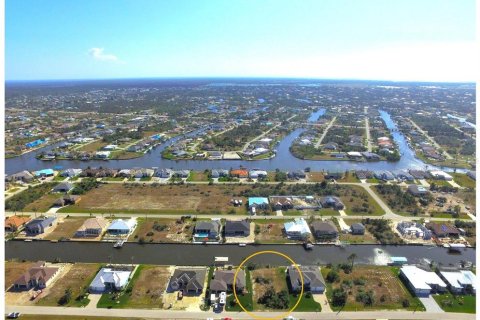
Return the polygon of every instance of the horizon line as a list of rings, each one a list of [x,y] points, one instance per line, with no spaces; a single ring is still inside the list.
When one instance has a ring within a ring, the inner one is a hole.
[[[147,76],[148,77],[129,77],[107,78],[65,78],[43,79],[5,79],[5,83],[22,82],[39,82],[70,81],[100,81],[123,80],[203,80],[214,80],[218,79],[243,80],[302,80],[343,81],[362,81],[381,82],[404,83],[432,83],[455,84],[476,84],[476,80],[453,81],[433,80],[406,80],[384,79],[351,78],[332,78],[310,77],[299,77],[277,76],[160,76],[156,77],[156,76],[151,77]]]

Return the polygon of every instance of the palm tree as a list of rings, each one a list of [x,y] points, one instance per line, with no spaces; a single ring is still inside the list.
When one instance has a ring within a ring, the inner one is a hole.
[[[347,258],[350,262],[351,260],[351,268],[353,271],[354,260],[356,259],[357,255],[354,253],[353,253]]]

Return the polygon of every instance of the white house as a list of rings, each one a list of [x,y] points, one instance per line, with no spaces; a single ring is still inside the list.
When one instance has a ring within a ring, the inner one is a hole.
[[[112,222],[108,227],[107,229],[107,233],[114,235],[124,235],[129,234],[136,228],[137,222],[135,218],[130,218],[129,220],[117,219],[113,221]]]
[[[106,291],[115,290],[119,291],[125,288],[129,281],[131,273],[131,271],[127,270],[114,270],[110,268],[102,268],[97,274],[92,282],[89,287],[89,291],[95,293],[102,293]]]
[[[453,177],[447,173],[443,171],[439,170],[432,170],[428,172],[432,175],[432,177],[436,179],[440,179],[444,180],[449,181],[453,180]]]
[[[440,272],[441,278],[446,281],[450,290],[452,293],[459,294],[467,292],[467,287],[471,286],[470,287],[473,293],[476,293],[476,275],[468,270],[459,270],[461,271],[449,272]]]
[[[307,237],[311,234],[311,232],[307,223],[303,218],[298,218],[293,221],[285,223],[284,226],[286,234],[289,239],[303,239]]]
[[[432,293],[438,292],[442,292],[446,291],[447,286],[443,280],[434,272],[430,271],[426,271],[415,266],[411,265],[405,265],[400,270],[400,276],[417,296],[422,297],[428,297]]]
[[[250,178],[254,179],[263,178],[267,177],[268,174],[267,171],[262,170],[258,170],[254,169],[249,172],[249,174]]]

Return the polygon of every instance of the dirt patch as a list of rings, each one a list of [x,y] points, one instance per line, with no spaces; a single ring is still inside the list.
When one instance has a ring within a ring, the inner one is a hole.
[[[268,220],[264,221],[255,221],[256,226],[259,226],[259,233],[255,237],[256,240],[262,243],[277,242],[286,242],[288,239],[284,235],[284,221],[279,221]]]
[[[178,220],[172,219],[161,219],[151,218],[149,219],[138,219],[138,225],[134,232],[129,239],[131,241],[136,241],[143,238],[145,242],[188,242],[190,241],[194,226],[192,220],[187,219],[182,222],[179,218]]]
[[[230,201],[233,197],[241,199],[246,203],[246,198],[235,196],[247,187],[243,186],[224,185],[220,186],[198,185],[146,185],[140,184],[105,184],[88,192],[88,193],[82,196],[82,201],[68,209],[80,212],[99,211],[126,212],[130,211],[143,212],[169,212],[173,213],[177,212],[194,213],[225,213],[229,211],[245,213],[247,208],[241,207],[234,208]]]
[[[27,271],[33,266],[34,262],[24,262],[10,261],[6,261],[5,264],[5,290],[12,286],[15,281],[23,274]]]

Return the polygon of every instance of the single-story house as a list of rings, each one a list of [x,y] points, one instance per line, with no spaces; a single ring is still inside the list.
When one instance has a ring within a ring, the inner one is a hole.
[[[34,177],[29,171],[25,170],[20,172],[7,176],[6,180],[9,181],[22,181],[27,183],[31,182],[34,178]]]
[[[188,178],[189,174],[190,174],[190,170],[176,170],[173,172],[173,176],[179,178]]]
[[[137,222],[135,218],[130,218],[129,220],[117,219],[113,221],[112,222],[108,227],[106,232],[112,235],[125,235],[129,234],[136,228],[137,224]]]
[[[35,177],[46,177],[53,176],[54,174],[54,170],[52,169],[42,169],[44,170],[35,171],[34,174]]]
[[[432,232],[429,230],[423,225],[417,222],[413,221],[402,221],[404,222],[399,222],[397,225],[397,229],[401,234],[403,236],[414,236],[418,238],[422,238],[424,240],[430,240],[431,238]]]
[[[365,233],[365,226],[363,224],[359,223],[353,223],[350,227],[350,228],[352,235],[364,235]]]
[[[287,173],[287,177],[290,179],[305,179],[306,177],[306,173],[304,171],[300,170],[296,170],[296,171],[289,172]]]
[[[425,171],[421,170],[416,170],[412,169],[410,170],[409,171],[410,175],[411,175],[416,179],[425,179],[430,177],[429,173]]]
[[[198,295],[202,293],[206,275],[206,268],[199,268],[185,269],[176,269],[171,277],[166,291],[169,292],[182,291],[186,295]]]
[[[293,202],[293,198],[288,196],[269,196],[269,201],[274,211],[275,210],[285,210],[292,209],[294,206]]]
[[[430,271],[426,271],[416,266],[412,265],[404,265],[400,270],[400,278],[404,280],[409,288],[411,289],[416,296],[423,297],[428,297],[430,293],[445,292],[447,288],[447,286],[443,280],[434,272]]]
[[[446,283],[451,292],[455,294],[476,293],[476,275],[469,270],[459,270],[454,272],[444,271],[440,271],[440,276]]]
[[[229,171],[224,169],[213,169],[211,172],[211,177],[214,178],[224,177],[228,177],[229,173]]]
[[[395,176],[390,171],[382,170],[383,171],[378,171],[374,172],[374,177],[380,180],[391,181],[395,180]]]
[[[404,170],[400,170],[392,172],[394,174],[397,179],[405,181],[412,181],[415,179],[408,171]]]
[[[334,240],[338,237],[338,230],[336,226],[333,222],[329,221],[324,221],[316,220],[311,223],[312,231],[316,239],[324,241],[329,240],[329,241]]]
[[[163,168],[155,171],[154,176],[162,178],[169,178],[173,175],[174,171],[171,169],[167,168]]]
[[[96,237],[101,235],[107,226],[108,225],[108,221],[102,217],[96,217],[94,218],[90,218],[85,220],[81,227],[76,231],[75,236],[76,237]]]
[[[474,171],[467,171],[467,176],[474,180],[476,180],[476,172]]]
[[[248,178],[248,170],[244,169],[235,169],[230,171],[230,175],[233,177],[242,178]]]
[[[251,211],[253,209],[251,208],[262,209],[268,209],[269,203],[269,202],[268,198],[264,197],[249,197],[248,202],[248,206]]]
[[[369,152],[363,152],[361,153],[366,160],[371,161],[379,161],[381,159],[379,155],[375,153]]]
[[[60,176],[64,177],[68,177],[72,178],[81,174],[82,170],[83,169],[76,169],[70,168],[65,170],[60,173]]]
[[[72,183],[68,182],[62,182],[54,187],[52,191],[55,192],[63,192],[65,193],[71,191],[74,187],[74,185]]]
[[[431,230],[436,237],[440,238],[449,237],[458,238],[460,234],[460,231],[455,227],[444,224],[439,224],[431,222],[426,225],[427,228]]]
[[[325,289],[325,282],[318,266],[299,266],[301,272],[303,277],[304,290],[314,293],[324,293]],[[292,292],[300,292],[302,284],[297,268],[293,266],[289,266],[287,269],[287,279],[290,288]]]
[[[422,196],[428,194],[428,189],[421,185],[417,185],[413,184],[408,186],[408,192],[415,196]]]
[[[352,152],[347,152],[347,156],[351,159],[361,159],[363,157],[362,154],[362,153],[355,151],[350,151]]]
[[[430,175],[435,179],[450,181],[454,180],[453,179],[453,177],[449,174],[443,171],[439,170],[432,170],[428,172],[430,173]]]
[[[59,272],[60,268],[56,267],[47,267],[45,261],[39,261],[32,266],[27,272],[22,275],[14,282],[13,286],[17,289],[24,289],[37,288],[41,289],[47,287],[52,281]]]
[[[324,173],[325,180],[326,179],[336,179],[334,180],[342,179],[344,176],[345,172],[341,171],[328,171]]]
[[[53,216],[48,217],[38,218],[37,218],[30,221],[25,225],[25,229],[27,234],[35,235],[44,233],[47,230],[57,224],[56,223],[57,218]]]
[[[366,170],[356,170],[355,173],[358,179],[365,180],[373,177],[373,172]]]
[[[109,291],[119,291],[125,288],[129,282],[132,271],[123,269],[121,270],[116,270],[112,268],[102,268],[97,274],[91,283],[88,290],[92,293],[101,293]]]
[[[233,281],[236,270],[225,270],[217,269],[214,273],[213,278],[210,282],[210,292],[216,293],[223,292],[233,292]],[[241,270],[239,270],[236,278],[235,289],[236,292],[239,293],[243,292],[246,284],[246,279],[245,272],[242,268]]]
[[[23,226],[29,221],[31,220],[30,217],[26,216],[19,216],[13,215],[15,216],[10,216],[5,218],[5,231],[8,232],[14,232],[18,230]]]
[[[227,237],[248,237],[250,234],[250,222],[247,220],[239,220],[241,221],[233,220],[227,220],[225,224],[225,228],[224,229],[226,238]]]
[[[292,221],[284,223],[284,227],[285,231],[286,234],[289,239],[304,239],[308,237],[311,233],[310,229],[307,222],[302,218],[297,218]]]
[[[220,236],[221,228],[221,224],[219,221],[215,221],[211,220],[213,221],[198,221],[195,226],[193,240],[196,241],[205,241],[218,240]]]
[[[327,150],[334,151],[338,149],[339,145],[337,143],[333,142],[327,142],[327,143],[323,145],[322,149]]]
[[[327,208],[332,208],[336,210],[342,210],[346,207],[344,205],[338,197],[332,196],[325,196],[327,197],[322,197],[320,200],[322,207]]]
[[[251,170],[249,173],[249,177],[253,179],[264,178],[266,178],[268,174],[267,171],[261,170]]]

